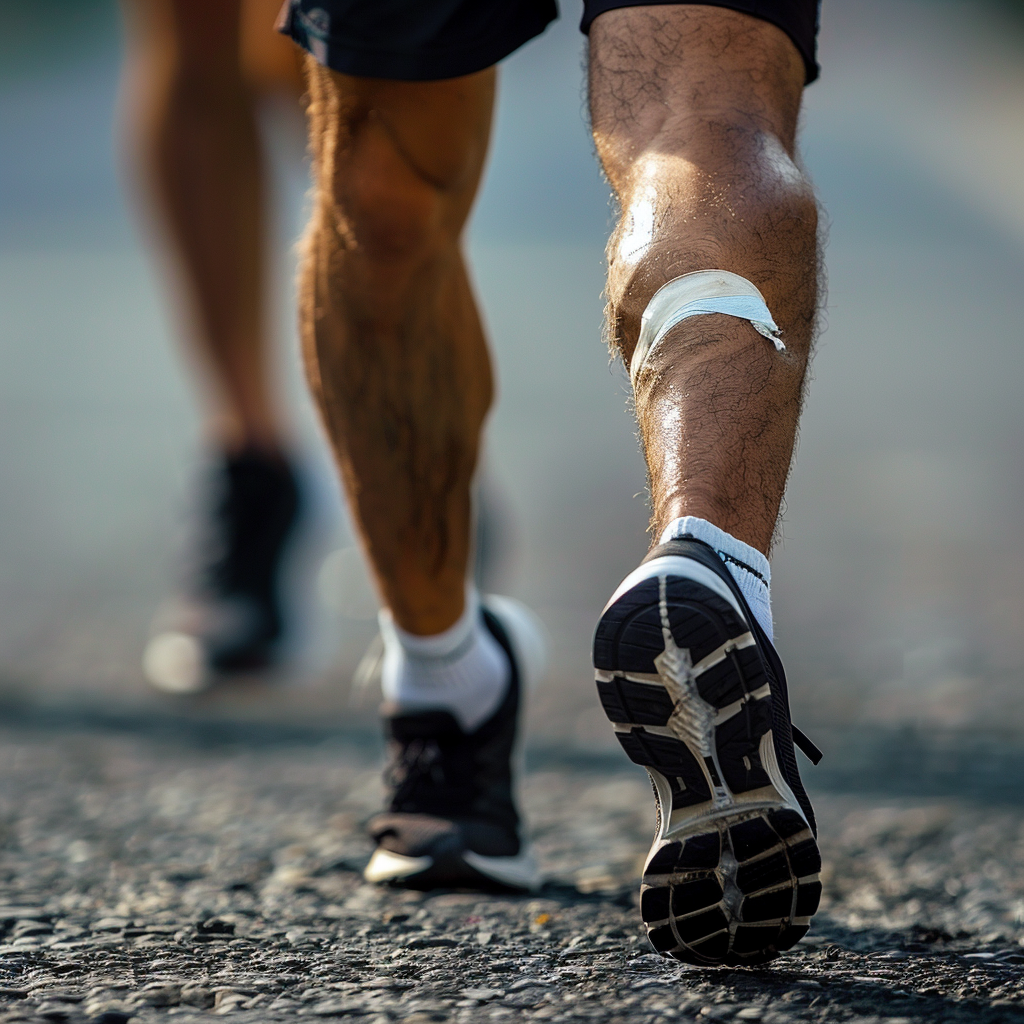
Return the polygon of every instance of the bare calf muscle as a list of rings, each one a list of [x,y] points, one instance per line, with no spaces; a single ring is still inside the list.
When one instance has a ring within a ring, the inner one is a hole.
[[[300,302],[306,362],[360,531],[386,603],[399,625],[413,633],[433,634],[449,627],[462,613],[471,523],[470,488],[478,454],[480,431],[493,397],[490,360],[461,251],[461,234],[474,198],[486,152],[494,90],[494,71],[442,82],[410,83],[362,79],[339,75],[310,62],[310,125],[317,185],[315,208],[306,243]]]
[[[635,383],[637,412],[649,468],[655,535],[671,520],[687,513],[705,518],[765,552],[770,546],[789,469],[817,308],[817,215],[813,193],[796,162],[795,139],[805,65],[783,32],[764,21],[713,6],[623,8],[599,16],[591,31],[590,96],[594,136],[600,158],[620,204],[621,218],[608,246],[608,337],[628,364],[639,335],[640,319],[653,294],[668,281],[696,270],[725,269],[749,279],[761,290],[786,339],[786,352],[778,353],[745,322],[721,314],[682,322],[649,361]]]

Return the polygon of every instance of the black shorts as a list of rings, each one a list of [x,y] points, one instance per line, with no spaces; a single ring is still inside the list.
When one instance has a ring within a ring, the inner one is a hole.
[[[349,75],[412,81],[445,79],[465,75],[490,67],[539,34],[559,15],[556,0],[286,0],[277,26],[322,64]],[[816,45],[820,0],[698,0],[702,3],[751,14],[779,26],[791,37],[805,61],[807,83],[817,78]],[[630,6],[698,2],[694,0],[583,0],[582,32],[587,33],[593,20],[604,11]]]

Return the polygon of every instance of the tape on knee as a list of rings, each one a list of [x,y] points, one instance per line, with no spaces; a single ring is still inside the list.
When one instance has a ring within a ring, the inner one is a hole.
[[[686,274],[667,283],[652,297],[642,316],[640,336],[630,364],[630,376],[634,383],[645,362],[669,332],[683,320],[696,315],[718,313],[748,320],[756,331],[772,342],[778,351],[785,351],[780,329],[773,319],[762,294],[749,280],[727,271],[709,270]]]

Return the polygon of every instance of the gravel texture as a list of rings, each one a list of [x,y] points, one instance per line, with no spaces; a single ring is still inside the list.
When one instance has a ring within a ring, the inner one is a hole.
[[[1024,810],[949,802],[817,794],[826,880],[824,907],[806,940],[766,969],[702,970],[659,958],[645,947],[635,906],[638,865],[646,852],[653,814],[646,778],[623,760],[599,769],[567,761],[527,775],[524,799],[547,884],[537,896],[516,898],[445,892],[427,895],[367,886],[357,872],[370,851],[359,825],[380,802],[375,749],[369,744],[215,745],[67,729],[0,732],[0,1021],[93,1022],[201,1021],[225,1014],[240,1022],[351,1018],[363,1024],[441,1021],[807,1021],[1024,1021]]]

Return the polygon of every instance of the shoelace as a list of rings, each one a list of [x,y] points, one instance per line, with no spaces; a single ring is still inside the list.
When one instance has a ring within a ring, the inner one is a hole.
[[[415,739],[402,746],[388,766],[385,775],[385,783],[394,789],[393,805],[401,805],[416,798],[425,785],[435,789],[445,783],[445,774],[442,755],[438,744],[433,740]]]
[[[821,761],[823,756],[822,752],[807,736],[804,732],[794,725],[791,726],[794,744],[803,752],[815,766]]]

